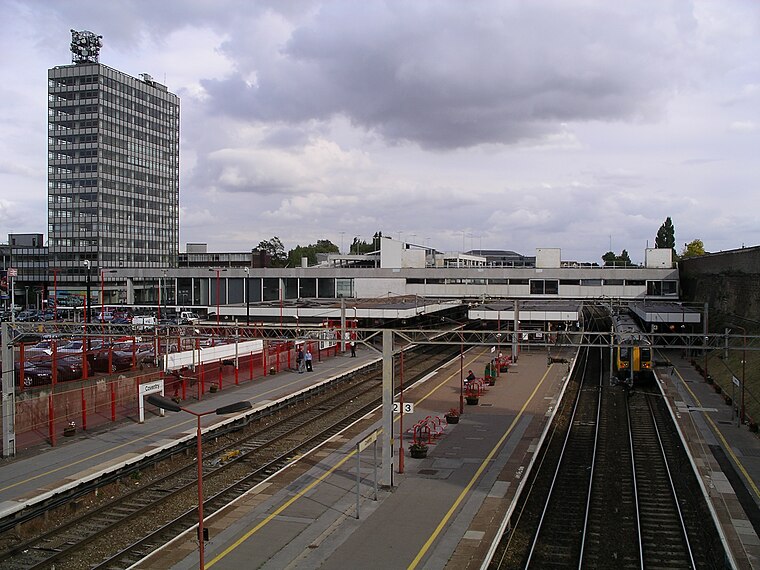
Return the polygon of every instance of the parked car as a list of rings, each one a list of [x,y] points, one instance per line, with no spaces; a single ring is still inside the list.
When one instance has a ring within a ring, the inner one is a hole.
[[[18,322],[35,322],[39,320],[43,320],[36,309],[25,309],[17,315],[15,320]]]
[[[113,312],[109,311],[99,312],[94,318],[94,322],[103,323],[111,322],[114,318]]]
[[[197,324],[200,320],[200,316],[194,312],[188,311],[181,311],[179,316],[180,324]]]
[[[24,387],[44,385],[52,383],[53,356],[38,355],[24,360]],[[82,379],[83,374],[83,369],[81,359],[74,356],[55,358],[55,364],[57,372],[56,376],[56,380],[60,382]],[[15,370],[16,382],[20,377],[20,362],[16,362]]]
[[[53,340],[43,340],[31,346],[26,346],[24,349],[24,354],[31,356],[37,354],[42,354],[51,355],[53,351]]]
[[[85,345],[85,341],[81,340],[74,340],[67,343],[58,345],[57,353],[62,354],[76,354],[81,355],[83,348]],[[103,340],[99,338],[92,338],[87,341],[88,349],[91,355],[92,351],[97,351],[108,346],[107,342],[104,344]]]
[[[155,358],[154,346],[150,343],[135,343],[127,342],[114,345],[112,348],[98,351],[93,357],[92,362],[92,366],[95,371],[104,372],[112,372],[131,369],[133,365],[133,358],[135,366],[147,364],[152,364]],[[109,357],[111,365],[109,366]]]
[[[154,327],[158,324],[158,319],[154,316],[134,316],[132,319],[132,325],[135,330],[145,330],[150,329]]]
[[[24,362],[24,368],[23,381],[24,387],[29,387],[45,385],[52,383],[52,367],[40,367],[32,360]],[[15,362],[15,379],[17,386],[20,381],[21,375],[20,371],[21,369],[20,362]]]
[[[62,345],[57,347],[57,354],[81,354],[83,350],[84,342],[81,340],[74,340]]]

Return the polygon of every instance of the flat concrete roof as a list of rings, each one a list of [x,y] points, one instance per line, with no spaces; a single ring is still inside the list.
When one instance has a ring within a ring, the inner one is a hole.
[[[411,295],[409,296],[394,296],[372,299],[359,299],[347,298],[343,304],[340,300],[330,299],[323,300],[315,299],[306,299],[252,303],[248,308],[245,304],[231,305],[221,305],[220,310],[221,315],[244,320],[249,312],[251,320],[271,320],[280,318],[295,319],[339,319],[343,316],[348,319],[385,319],[408,318],[434,313],[462,306],[461,301],[428,299]]]
[[[551,300],[511,300],[486,303],[472,307],[468,312],[468,317],[473,320],[491,320],[514,321],[517,312],[517,317],[520,321],[565,322],[575,322],[579,320],[582,305],[581,301],[563,299]]]
[[[630,303],[629,306],[632,312],[645,322],[654,324],[661,323],[696,324],[702,322],[702,316],[701,311],[676,302],[656,301],[652,302],[648,301],[639,303]]]

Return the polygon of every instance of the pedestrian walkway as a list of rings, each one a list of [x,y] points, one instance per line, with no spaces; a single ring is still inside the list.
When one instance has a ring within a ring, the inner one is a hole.
[[[760,568],[760,489],[760,439],[745,426],[740,425],[738,416],[733,405],[727,405],[725,396],[717,393],[678,351],[672,351],[668,356],[672,365],[658,368],[657,373],[675,410],[678,422],[694,458],[695,464],[727,541],[739,568]]]
[[[141,459],[145,453],[155,453],[167,446],[175,444],[177,439],[195,437],[196,418],[188,414],[167,414],[163,417],[158,416],[157,410],[148,405],[146,412],[146,421],[141,424],[131,420],[125,420],[86,432],[79,430],[74,437],[61,438],[57,447],[40,449],[0,461],[0,517],[8,515],[35,501],[40,501],[60,492]],[[289,371],[263,377],[237,386],[231,385],[216,393],[204,395],[203,402],[191,401],[182,404],[195,411],[205,411],[243,400],[249,401],[257,408],[330,378],[347,373],[379,358],[375,352],[365,349],[354,359],[344,355],[313,363],[313,372],[301,375]],[[205,429],[232,419],[211,414],[201,419]]]
[[[370,418],[352,433],[344,435],[306,456],[293,470],[264,483],[204,523],[211,532],[206,548],[206,567],[233,568],[430,568],[462,568],[485,558],[501,520],[512,503],[558,397],[569,371],[569,364],[547,364],[546,354],[525,355],[481,395],[478,405],[466,406],[458,424],[445,426],[444,433],[431,444],[425,459],[411,459],[408,454],[409,434],[404,437],[404,471],[395,464],[393,486],[379,489],[376,501],[373,484],[375,465],[371,445],[357,457],[357,443],[382,425],[378,416]],[[403,416],[407,427],[427,416],[442,415],[449,409],[459,407],[461,366],[458,358],[423,382],[405,391],[404,401],[414,403],[414,414]],[[198,550],[192,529],[137,567],[190,569],[198,567]],[[482,369],[491,353],[470,351],[463,362],[464,369]],[[356,479],[358,467],[361,477],[358,506]]]

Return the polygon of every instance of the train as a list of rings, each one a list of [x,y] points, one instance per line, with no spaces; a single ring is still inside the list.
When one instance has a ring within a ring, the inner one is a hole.
[[[637,320],[626,312],[612,314],[614,349],[613,353],[614,367],[618,380],[629,384],[648,379],[653,376],[654,364],[653,349],[651,343],[643,331]]]

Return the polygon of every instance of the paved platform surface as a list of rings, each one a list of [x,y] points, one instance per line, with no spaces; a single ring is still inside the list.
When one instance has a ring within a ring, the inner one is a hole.
[[[130,460],[187,434],[194,435],[197,425],[195,417],[184,413],[168,413],[163,417],[158,416],[154,408],[146,406],[145,422],[141,424],[135,421],[122,420],[88,432],[79,430],[75,437],[59,438],[57,446],[26,450],[15,457],[0,460],[0,516],[40,496],[74,484],[78,480]],[[370,350],[358,350],[356,359],[343,354],[314,362],[313,372],[300,374],[288,371],[242,383],[238,387],[230,384],[216,394],[205,394],[202,401],[183,402],[188,408],[197,411],[205,411],[243,400],[251,401],[254,408],[298,391],[325,379],[341,374],[379,358],[378,354]],[[227,417],[210,414],[201,419],[204,427],[225,421]]]
[[[411,459],[405,450],[403,475],[395,469],[393,487],[379,489],[377,502],[373,499],[374,459],[371,447],[362,452],[359,511],[357,519],[356,443],[379,426],[379,416],[369,419],[355,436],[346,436],[332,449],[317,449],[310,466],[282,482],[273,481],[256,489],[208,521],[210,540],[206,546],[206,567],[233,568],[445,568],[477,567],[482,561],[501,521],[515,494],[569,370],[569,364],[548,364],[546,354],[524,354],[480,399],[478,405],[466,405],[458,424],[448,426],[424,459]],[[423,383],[406,391],[404,400],[416,403],[413,419],[405,415],[405,427],[428,415],[442,414],[459,404],[459,359]],[[137,567],[189,569],[198,567],[198,551],[191,531]],[[482,370],[491,352],[474,350],[467,354],[464,369]]]
[[[211,538],[206,551],[206,567],[233,568],[400,568],[455,569],[480,568],[499,525],[513,499],[568,370],[563,364],[547,367],[546,356],[525,354],[517,365],[488,392],[477,407],[466,407],[459,424],[450,427],[424,460],[405,459],[405,473],[396,475],[392,489],[381,489],[374,502],[372,456],[363,451],[361,497],[357,519],[354,454],[355,444],[370,428],[332,452],[324,450],[309,468],[279,488],[275,484],[256,490],[210,522]],[[760,440],[746,428],[727,421],[732,412],[686,361],[674,357],[672,366],[659,369],[657,373],[677,411],[677,416],[733,556],[737,568],[758,568],[758,535],[750,519],[758,501],[756,482],[760,473]],[[441,388],[434,377],[416,393],[417,414],[438,413],[457,404],[458,371],[442,372]],[[185,536],[139,566],[143,568],[174,568],[180,570],[198,567],[197,544]],[[733,465],[720,464],[715,456],[722,449]],[[745,494],[744,507],[736,495]]]
[[[732,405],[726,404],[725,395],[717,393],[711,384],[707,383],[686,358],[682,357],[678,350],[667,354],[673,366],[658,368],[657,372],[676,411],[677,420],[692,453],[696,467],[709,496],[738,568],[760,568],[760,468],[760,440],[757,433],[750,432],[746,425],[740,425],[738,415]]]

